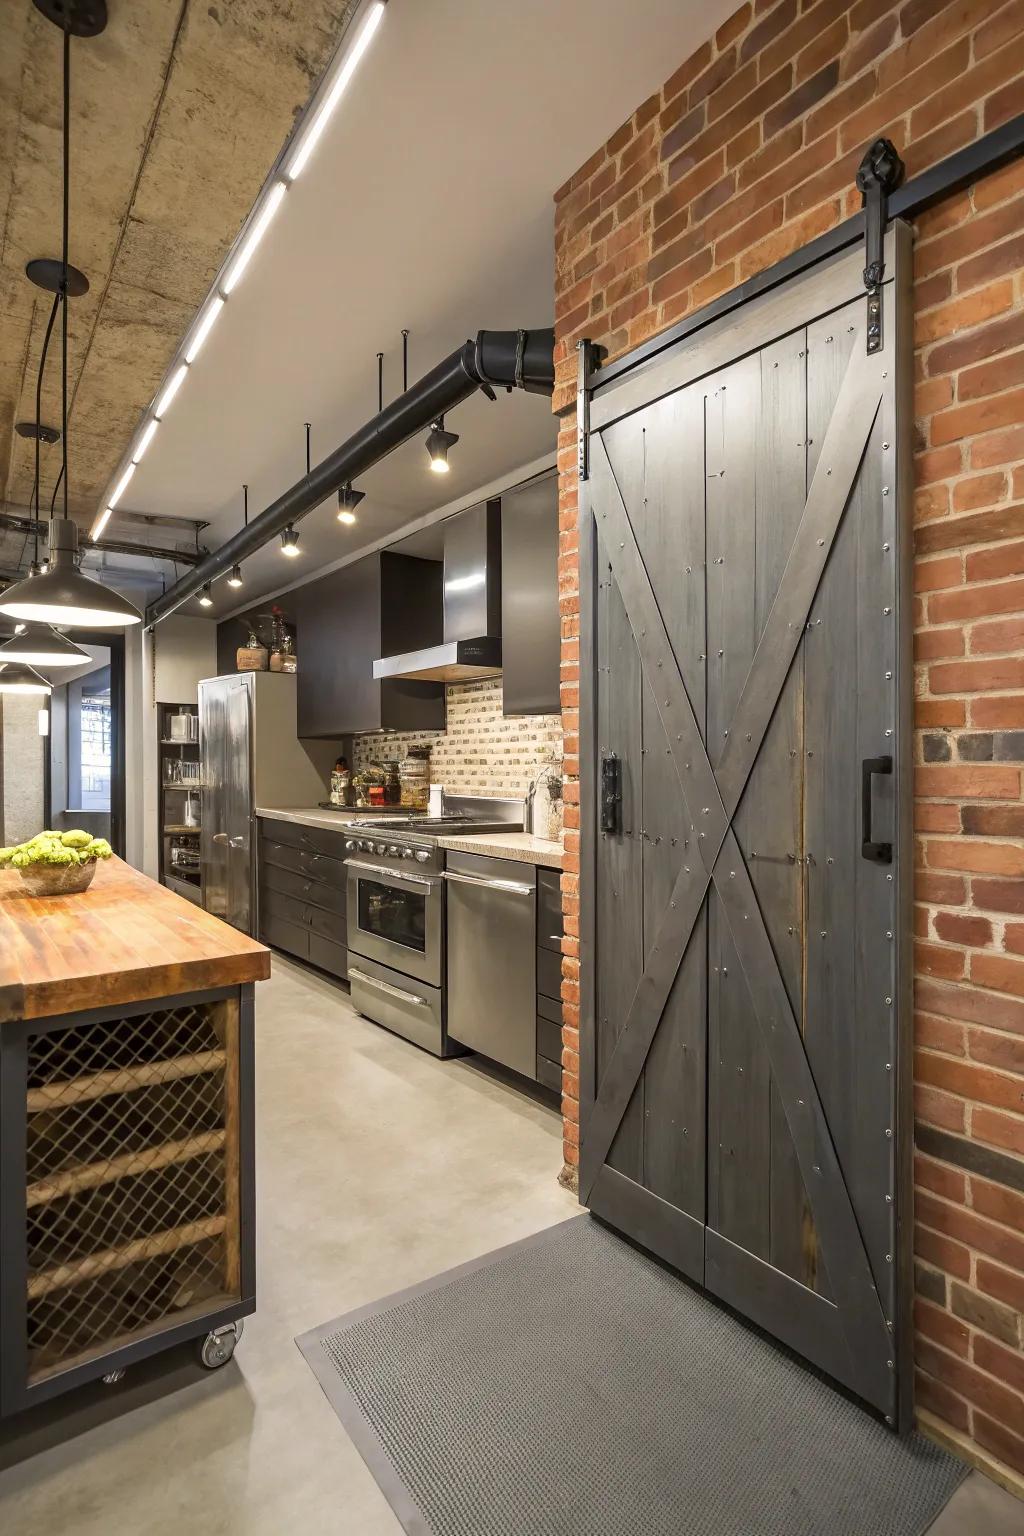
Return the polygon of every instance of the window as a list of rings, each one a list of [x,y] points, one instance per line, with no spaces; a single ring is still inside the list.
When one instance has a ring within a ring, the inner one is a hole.
[[[112,752],[111,741],[111,702],[109,683],[104,693],[83,693],[80,708],[80,750],[81,796],[80,805],[83,810],[110,811],[110,797]]]

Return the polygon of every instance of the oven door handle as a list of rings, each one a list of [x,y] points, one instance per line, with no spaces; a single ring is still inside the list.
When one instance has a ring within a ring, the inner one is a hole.
[[[429,1006],[427,999],[419,995],[406,991],[391,984],[370,976],[356,967],[349,965],[349,977],[399,1000],[423,1007]]]
[[[445,880],[508,893],[526,895],[532,895],[536,888],[533,884],[501,879],[476,877],[452,871],[446,871],[444,876]]]
[[[384,866],[352,859],[346,859],[345,863],[347,867],[356,871],[389,877],[397,882],[410,882],[417,885],[429,888],[440,884],[440,877],[430,878],[397,870]]]

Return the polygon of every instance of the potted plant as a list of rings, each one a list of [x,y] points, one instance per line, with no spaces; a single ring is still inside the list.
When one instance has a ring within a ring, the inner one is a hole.
[[[10,868],[18,870],[30,894],[36,896],[62,895],[84,891],[91,883],[99,860],[111,858],[112,852],[109,842],[80,829],[72,829],[62,832],[47,830],[41,832],[22,844],[0,849],[0,868]]]

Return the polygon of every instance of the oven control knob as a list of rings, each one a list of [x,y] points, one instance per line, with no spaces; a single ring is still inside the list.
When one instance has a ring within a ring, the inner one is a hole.
[[[414,856],[414,851],[412,847],[408,846],[402,848],[400,856],[405,859],[412,859]]]
[[[419,862],[424,863],[428,861],[430,856],[428,851],[422,849],[415,852],[415,859]]]
[[[346,839],[345,846],[346,851],[352,851],[358,849],[360,845],[355,839]]]
[[[367,840],[362,840],[360,843],[361,850],[365,852],[371,852],[374,850],[374,846],[372,842]]]
[[[387,845],[382,842],[376,845],[376,852],[380,855],[385,855],[387,852]]]
[[[388,856],[396,858],[400,857],[400,851],[397,845],[389,845],[387,851]]]

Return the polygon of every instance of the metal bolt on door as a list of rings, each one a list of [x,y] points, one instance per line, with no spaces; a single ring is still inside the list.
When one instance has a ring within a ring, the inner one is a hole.
[[[895,1422],[907,1418],[905,1293],[909,1130],[902,1101],[905,999],[908,705],[904,659],[908,611],[900,554],[902,408],[909,231],[893,228],[883,300],[887,346],[868,351],[860,250],[833,259],[592,394],[581,504],[581,590],[590,686],[581,692],[583,782],[581,1200],[817,1364]]]

